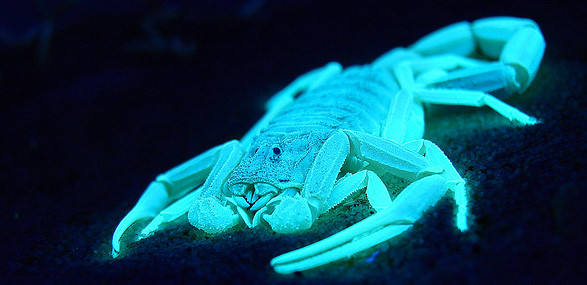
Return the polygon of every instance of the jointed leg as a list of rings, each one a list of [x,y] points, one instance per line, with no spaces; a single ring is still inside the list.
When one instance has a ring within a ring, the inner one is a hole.
[[[472,106],[476,107],[487,106],[491,108],[509,120],[518,122],[524,125],[532,125],[540,122],[537,119],[527,115],[515,108],[488,94],[483,92],[458,89],[416,89],[411,91],[413,91],[417,99],[423,102],[436,104],[451,105]]]
[[[335,184],[332,192],[327,201],[328,210],[339,204],[351,194],[360,189],[365,189],[367,196],[369,202],[374,209],[378,211],[388,208],[391,204],[391,199],[388,191],[383,182],[375,172],[368,170],[364,170],[357,173],[340,178]]]
[[[389,207],[358,223],[330,237],[308,246],[276,257],[270,262],[276,272],[284,274],[310,269],[325,264],[347,257],[386,241],[402,233],[411,227],[416,220],[420,218],[424,211],[437,202],[444,194],[447,189],[445,179],[439,175],[433,175],[418,180],[410,185],[400,193]]]
[[[439,147],[430,141],[420,139],[422,140],[415,140],[404,144],[403,146],[409,149],[419,153],[443,168],[445,170],[441,174],[446,180],[448,188],[452,190],[454,194],[454,198],[458,208],[457,207],[456,225],[462,232],[468,229],[467,217],[468,209],[468,202],[465,185],[465,180],[460,175],[454,167],[452,163]]]

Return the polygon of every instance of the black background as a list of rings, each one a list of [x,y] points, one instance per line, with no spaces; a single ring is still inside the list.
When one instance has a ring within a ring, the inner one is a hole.
[[[0,122],[1,126],[0,217],[0,283],[97,283],[162,282],[187,283],[210,282],[255,283],[381,282],[402,284],[459,283],[580,283],[585,264],[585,172],[585,58],[584,25],[585,5],[577,1],[570,3],[510,1],[437,1],[267,1],[255,9],[245,10],[252,1],[218,1],[215,5],[201,1],[40,1],[42,8],[30,1],[2,1],[0,8]],[[499,15],[533,18],[542,28],[548,47],[539,73],[528,91],[508,102],[544,122],[533,127],[515,127],[488,109],[448,108],[428,113],[426,137],[440,145],[471,186],[471,230],[461,234],[452,223],[454,204],[448,196],[400,238],[352,258],[314,270],[284,276],[274,273],[268,263],[272,257],[324,238],[359,221],[371,213],[363,198],[347,203],[324,215],[307,233],[278,235],[264,228],[238,229],[211,237],[190,226],[184,217],[150,239],[127,245],[121,259],[110,259],[110,238],[116,226],[154,176],[211,147],[243,135],[262,114],[265,100],[300,74],[334,60],[346,65],[367,63],[393,47],[406,46],[429,32],[451,23]],[[155,24],[159,37],[197,46],[192,55],[182,55],[169,48],[153,52],[124,49],[134,42],[149,39],[142,24],[167,11],[175,11]],[[47,45],[41,45],[38,29],[51,22],[54,26]]]

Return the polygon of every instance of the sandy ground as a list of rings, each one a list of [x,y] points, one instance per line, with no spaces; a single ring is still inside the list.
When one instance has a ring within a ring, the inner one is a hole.
[[[7,102],[1,105],[2,145],[0,181],[1,185],[0,284],[33,283],[220,283],[317,283],[346,282],[412,284],[448,283],[453,284],[579,284],[585,273],[585,183],[585,49],[584,34],[577,25],[585,11],[584,4],[557,9],[535,2],[531,5],[498,3],[460,5],[446,1],[440,6],[426,6],[421,0],[400,6],[380,1],[366,1],[360,5],[342,1],[338,5],[322,3],[264,10],[249,18],[230,16],[184,20],[163,27],[169,35],[176,31],[198,47],[193,57],[182,57],[169,53],[125,52],[123,48],[130,39],[142,37],[139,18],[134,22],[115,13],[107,15],[96,14],[58,29],[45,63],[35,60],[35,48],[7,49],[0,57],[0,93]],[[276,275],[268,264],[272,257],[327,237],[372,214],[363,197],[347,202],[322,216],[308,232],[286,235],[276,234],[265,228],[238,228],[212,237],[190,226],[185,216],[150,238],[134,244],[127,234],[125,250],[118,260],[110,258],[110,239],[116,225],[134,203],[151,179],[157,174],[213,146],[241,136],[262,114],[262,102],[298,75],[334,59],[347,65],[365,63],[394,46],[405,46],[425,34],[448,23],[496,15],[512,15],[532,18],[540,24],[549,46],[537,78],[527,92],[507,102],[543,121],[531,127],[514,126],[488,109],[446,108],[428,112],[426,138],[438,143],[468,182],[471,207],[471,229],[461,233],[453,225],[454,202],[447,195],[405,234],[374,249],[318,269],[287,275]]]

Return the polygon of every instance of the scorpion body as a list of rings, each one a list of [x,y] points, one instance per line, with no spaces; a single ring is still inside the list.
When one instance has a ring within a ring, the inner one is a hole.
[[[344,70],[335,62],[302,75],[270,99],[267,104],[267,113],[239,140],[233,140],[213,148],[158,176],[148,187],[135,206],[121,221],[114,233],[112,241],[114,258],[119,254],[121,236],[135,221],[145,218],[154,218],[141,232],[140,238],[147,237],[162,225],[187,213],[189,222],[197,228],[211,234],[224,232],[243,221],[249,228],[267,224],[277,233],[291,233],[309,228],[320,215],[339,204],[357,190],[365,190],[369,204],[377,211],[374,215],[324,240],[274,258],[270,263],[278,273],[289,273],[313,268],[354,254],[399,235],[407,230],[450,189],[457,204],[456,226],[464,232],[467,228],[467,196],[464,180],[438,146],[422,138],[424,131],[424,104],[487,106],[511,121],[525,126],[540,122],[491,95],[522,93],[534,79],[545,49],[544,39],[536,23],[531,20],[508,17],[495,17],[453,24],[423,38],[407,49],[399,48],[387,52],[368,65],[350,67]],[[394,180],[389,177],[399,177],[411,183],[392,200],[388,187]]]
[[[319,86],[300,95],[292,105],[283,110],[282,114],[276,117],[259,136],[259,140],[265,135],[278,135],[284,133],[314,131],[326,131],[334,129],[349,129],[377,135],[381,132],[382,125],[385,121],[392,96],[397,96],[399,87],[389,74],[375,70],[370,66],[348,68],[342,73]]]
[[[254,226],[262,220],[257,217],[256,222],[248,220],[249,215],[261,216],[268,208],[261,209],[258,205],[264,205],[272,198],[284,192],[289,192],[289,197],[300,192],[315,203],[311,209],[312,218],[305,223],[289,228],[279,227],[288,221],[266,218],[272,222],[272,228],[279,232],[292,232],[309,228],[312,221],[322,213],[335,206],[338,202],[325,203],[331,196],[331,191],[303,191],[304,181],[322,146],[337,130],[345,129],[380,136],[388,113],[388,109],[395,96],[400,96],[399,87],[390,74],[368,65],[351,67],[340,74],[336,74],[321,84],[296,96],[295,100],[270,121],[255,137],[248,153],[244,155],[239,165],[235,168],[227,182],[229,193],[224,194],[235,197],[235,203],[247,211],[246,215],[240,212],[246,223]],[[353,163],[357,161],[352,157],[347,157],[346,163],[338,177],[359,170]],[[263,196],[262,202],[256,203]],[[345,197],[332,198],[340,200]]]

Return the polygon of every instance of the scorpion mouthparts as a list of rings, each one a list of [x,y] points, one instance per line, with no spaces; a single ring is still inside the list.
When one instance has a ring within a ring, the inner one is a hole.
[[[245,198],[246,200],[249,204],[253,204],[256,200],[255,196],[257,196],[255,192],[250,189],[253,187],[249,187],[247,190]]]
[[[245,194],[251,186],[250,184],[242,183],[238,183],[229,187],[229,192],[233,194],[233,195],[244,196]]]
[[[266,205],[268,201],[269,201],[276,195],[272,193],[270,193],[268,194],[263,196],[259,199],[251,206],[250,210],[253,211],[257,211]]]
[[[256,203],[260,198],[263,198],[267,196],[273,196],[277,194],[279,190],[278,189],[278,188],[270,184],[261,182],[253,184],[253,187],[249,187],[247,188],[245,198],[250,205],[252,205]]]
[[[280,190],[276,187],[270,184],[266,183],[260,183],[255,183],[254,186],[255,190],[255,194],[258,194],[258,196],[263,196],[270,193],[277,194],[279,191]]]
[[[240,207],[246,209],[250,206],[248,202],[241,196],[233,196],[234,200],[237,204]]]
[[[259,182],[253,184],[243,183],[239,183],[235,184],[230,187],[230,191],[234,200],[239,207],[245,209],[252,211],[256,211],[260,209],[270,200],[278,194],[279,189],[271,184]]]

